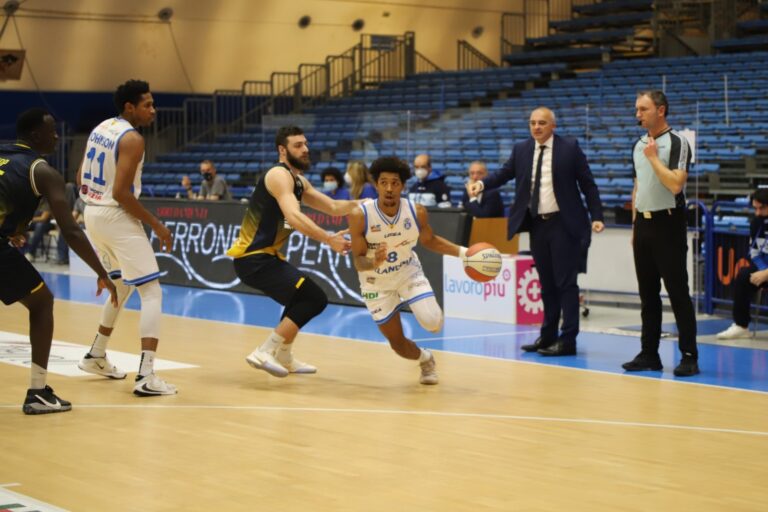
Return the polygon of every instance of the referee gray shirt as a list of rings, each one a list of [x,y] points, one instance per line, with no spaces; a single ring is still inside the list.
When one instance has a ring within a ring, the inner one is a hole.
[[[650,162],[643,152],[648,142],[648,134],[639,138],[633,146],[633,175],[637,182],[637,190],[635,200],[635,206],[638,212],[646,212],[685,207],[685,196],[683,190],[676,195],[663,185],[656,175]],[[688,141],[674,130],[670,129],[656,137],[659,158],[665,166],[671,170],[681,170],[687,172],[690,165],[691,153]]]

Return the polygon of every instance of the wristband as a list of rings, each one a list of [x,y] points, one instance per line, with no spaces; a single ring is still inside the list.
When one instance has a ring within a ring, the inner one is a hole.
[[[459,255],[460,259],[465,260],[466,258],[466,254],[469,248],[461,246],[459,248]]]

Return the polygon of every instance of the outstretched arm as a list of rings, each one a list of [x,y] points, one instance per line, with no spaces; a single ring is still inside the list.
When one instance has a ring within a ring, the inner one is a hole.
[[[282,167],[275,167],[268,171],[264,178],[267,191],[276,199],[287,222],[294,228],[303,234],[315,240],[328,245],[336,252],[345,253],[351,248],[349,242],[344,236],[347,232],[346,230],[335,233],[329,233],[320,227],[304,214],[301,211],[299,202],[293,194],[294,185],[293,180]]]
[[[355,209],[359,202],[355,200],[335,200],[322,193],[313,187],[307,180],[302,177],[302,181],[304,185],[304,192],[302,198],[303,202],[308,206],[314,209],[333,216],[340,216],[347,215]]]
[[[467,248],[455,244],[442,237],[435,234],[428,222],[428,216],[426,208],[422,205],[416,204],[415,207],[420,229],[419,240],[420,244],[431,251],[441,254],[464,258]]]
[[[112,304],[117,308],[117,297],[115,288],[98,258],[86,236],[75,221],[71,213],[65,196],[64,181],[61,175],[46,163],[41,163],[34,168],[34,179],[37,189],[48,202],[51,213],[56,220],[60,233],[72,249],[98,276],[97,295],[105,288],[110,292]]]

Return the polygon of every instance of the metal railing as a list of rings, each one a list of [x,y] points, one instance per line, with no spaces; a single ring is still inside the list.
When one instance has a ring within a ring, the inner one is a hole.
[[[481,52],[475,47],[465,40],[457,40],[457,70],[477,70],[498,67],[498,64]]]
[[[415,73],[440,71],[439,66],[415,50],[415,33],[409,32],[403,35],[385,35],[363,34],[359,43],[342,54],[327,57],[324,64],[302,63],[296,72],[273,72],[267,81],[244,81],[240,90],[216,90],[211,97],[187,98],[179,108],[162,109],[149,133],[147,152],[148,161],[153,161],[159,153],[174,151],[193,143],[210,142],[222,135],[241,132],[261,123],[265,116],[299,114],[333,99],[346,97],[361,89],[376,87],[386,81],[403,79]]]

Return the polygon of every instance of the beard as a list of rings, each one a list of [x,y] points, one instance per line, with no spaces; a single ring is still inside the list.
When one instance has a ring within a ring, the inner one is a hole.
[[[310,169],[311,163],[308,155],[306,160],[299,158],[295,157],[289,152],[287,152],[286,155],[289,165],[300,170],[305,172]]]

